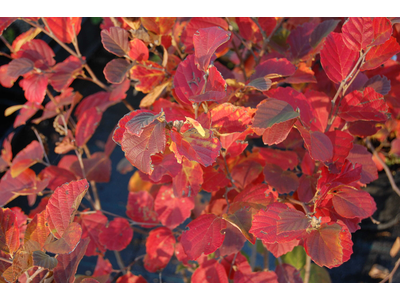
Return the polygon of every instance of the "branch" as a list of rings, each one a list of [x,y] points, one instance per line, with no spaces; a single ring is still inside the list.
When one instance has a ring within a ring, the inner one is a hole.
[[[367,146],[372,152],[375,157],[381,164],[388,178],[393,190],[395,191],[398,196],[400,196],[400,190],[397,186],[396,184],[389,168],[386,164],[381,158],[373,146],[371,142],[369,137],[367,137],[365,141]]]
[[[311,257],[307,255],[306,254],[306,259],[305,272],[304,283],[309,283],[310,274],[311,264]]]
[[[396,263],[392,271],[381,281],[378,283],[383,283],[389,280],[389,282],[392,282],[393,276],[394,274],[397,270],[400,265],[400,258],[399,258]]]
[[[2,257],[0,255],[0,261],[3,261],[7,263],[13,264],[13,261]]]
[[[119,252],[120,251],[113,251],[115,255],[117,262],[117,263],[120,268],[121,271],[125,276],[126,272],[126,268]]]

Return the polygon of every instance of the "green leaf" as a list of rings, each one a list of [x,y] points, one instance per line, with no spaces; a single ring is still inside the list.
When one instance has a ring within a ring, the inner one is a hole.
[[[319,266],[313,263],[312,262],[310,270],[310,274],[309,283],[331,283],[330,275],[329,274],[326,268],[322,267]],[[304,282],[305,270],[304,268],[302,271],[301,269],[300,275]]]
[[[286,254],[281,256],[282,261],[293,266],[297,269],[299,270],[303,268],[305,264],[306,260],[306,253],[303,247],[301,246],[296,246],[292,251]]]

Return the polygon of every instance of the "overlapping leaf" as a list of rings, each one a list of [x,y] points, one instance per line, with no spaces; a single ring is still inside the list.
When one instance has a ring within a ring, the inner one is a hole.
[[[189,217],[190,217],[191,211],[194,207],[194,201],[193,197],[175,197],[172,186],[165,186],[165,185],[160,188],[154,203],[154,208],[157,214],[159,219],[163,225],[173,230],[176,227]]]
[[[191,280],[192,283],[228,283],[228,279],[227,274],[223,266],[215,259],[211,259],[206,261],[197,268],[192,275]]]
[[[208,129],[205,129],[205,134],[203,137],[195,128],[191,128],[186,131],[182,134],[175,131],[171,131],[171,136],[172,142],[170,146],[170,150],[174,152],[178,162],[181,163],[184,156],[189,160],[196,161],[206,167],[213,164],[218,156],[221,148],[221,145],[218,139],[214,137],[212,131]]]
[[[57,256],[58,265],[53,270],[54,281],[57,283],[73,283],[75,279],[75,275],[79,264],[84,255],[87,248],[89,242],[89,238],[81,240],[81,241],[72,253],[66,254],[61,254]]]
[[[158,222],[158,215],[154,208],[154,200],[153,196],[146,191],[140,191],[136,192],[130,192],[128,196],[127,210],[126,213],[128,217],[137,222],[154,224]],[[145,227],[148,226],[144,224],[141,226]]]
[[[79,33],[81,29],[81,25],[82,19],[81,17],[52,17],[50,18],[44,18],[46,21],[46,26],[61,42],[67,43],[71,43],[74,39]]]
[[[362,71],[375,69],[395,55],[400,52],[400,45],[392,35],[389,40],[382,44],[372,47],[367,54],[365,59],[365,63],[361,66],[360,70]]]
[[[105,249],[120,251],[124,249],[128,246],[132,239],[134,232],[130,226],[129,221],[123,218],[117,217],[110,222],[107,227],[103,227],[100,232],[99,237],[99,242],[107,248]]]
[[[102,30],[101,33],[101,37],[102,43],[105,49],[110,52],[118,56],[124,57],[129,51],[128,31],[122,28],[118,27],[112,27],[107,30]]]
[[[350,50],[356,51],[365,50],[367,46],[373,42],[374,32],[373,23],[373,19],[369,17],[351,17],[342,25],[342,33],[343,41]]]
[[[89,185],[86,179],[83,179],[78,181],[73,181],[63,185],[57,188],[52,195],[46,207],[46,217],[49,224],[49,228],[55,237],[59,239],[61,238],[71,222],[72,222],[75,214],[79,206],[81,201],[86,193],[89,187]]]
[[[193,221],[187,225],[187,229],[182,233],[181,238],[181,242],[185,252],[191,260],[196,260],[203,253],[206,255],[212,253],[220,247],[223,243],[225,236],[221,232],[226,226],[226,221],[219,217],[213,214],[203,214]]]
[[[253,218],[253,223],[250,232],[265,243],[286,242],[298,239],[304,234],[309,225],[309,220],[303,213],[291,208],[284,204],[280,203],[273,203],[264,210],[260,210]]]
[[[161,227],[154,229],[150,232],[148,237],[146,241],[146,254],[144,258],[144,266],[147,271],[152,272],[156,272],[161,270],[166,267],[174,253],[175,238],[171,230],[165,227]]]
[[[354,67],[359,57],[359,52],[349,49],[343,41],[342,34],[333,32],[331,32],[326,39],[324,43],[324,46],[320,53],[321,57],[321,63],[323,68],[327,75],[333,82],[338,83],[345,79],[349,74]]]
[[[19,227],[17,225],[16,215],[13,211],[8,208],[5,209],[0,207],[0,250],[11,255],[16,252],[20,245],[19,235],[20,235],[19,231]]]
[[[354,91],[344,97],[342,101],[340,106],[338,115],[343,119],[349,122],[362,120],[367,121],[377,121],[381,122],[386,121],[387,117],[385,114],[387,112],[388,108],[387,104],[384,100],[382,95],[374,91],[374,89],[370,87],[366,87],[364,92],[358,91]]]
[[[72,252],[80,242],[82,234],[82,229],[80,225],[75,222],[71,222],[65,230],[62,235],[58,240],[50,242],[51,243],[46,243],[44,247],[46,251],[59,254],[67,254]]]
[[[217,48],[229,40],[231,33],[228,31],[226,31],[219,27],[210,27],[208,28],[201,28],[194,34],[193,38],[193,42],[195,50],[195,63],[199,70],[206,72],[211,62],[212,57]]]

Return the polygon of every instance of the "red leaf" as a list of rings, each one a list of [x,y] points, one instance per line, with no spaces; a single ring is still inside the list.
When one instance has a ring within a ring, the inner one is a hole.
[[[206,261],[197,268],[192,275],[191,280],[192,283],[228,283],[228,279],[227,274],[224,267],[217,261],[215,259],[211,259]]]
[[[26,169],[26,170],[22,172],[18,177],[12,178],[10,169],[7,171],[5,175],[1,178],[0,183],[0,206],[2,207],[15,198],[24,190],[35,189],[35,194],[39,192],[39,190],[35,188],[37,184],[36,180],[36,176],[35,172],[30,169]],[[40,191],[44,189],[44,186]]]
[[[372,77],[365,83],[364,87],[369,87],[373,88],[376,92],[382,95],[387,95],[390,91],[391,89],[390,80],[389,80],[384,76],[377,75],[373,77]]]
[[[182,33],[181,38],[181,42],[184,44],[186,53],[192,53],[193,49],[193,37],[196,31],[202,28],[206,28],[218,26],[225,30],[228,30],[228,24],[224,19],[215,17],[195,17],[190,20],[185,29]]]
[[[113,250],[120,251],[124,249],[128,246],[132,239],[134,231],[130,226],[129,221],[123,218],[117,217],[112,220],[108,225],[108,227],[103,227],[100,232],[99,237],[99,242],[109,250]]]
[[[336,28],[340,21],[341,20],[335,20],[331,19],[333,20],[327,20],[322,22],[316,26],[310,36],[310,45],[314,48],[316,48],[325,37],[329,34]]]
[[[320,53],[322,66],[327,75],[332,82],[338,83],[345,79],[351,71],[355,65],[359,57],[359,52],[351,50],[346,46],[340,33],[331,32],[326,39],[324,43],[324,46]]]
[[[203,214],[193,221],[188,224],[186,230],[182,233],[181,238],[181,243],[186,253],[191,260],[196,260],[204,252],[205,255],[211,254],[220,247],[223,243],[225,235],[220,232],[226,228],[226,221],[219,217],[213,214]]]
[[[14,178],[20,174],[28,168],[36,163],[41,161],[44,153],[42,147],[38,141],[34,140],[21,151],[16,155],[12,162],[11,168],[10,169],[12,178]]]
[[[373,23],[373,19],[369,17],[351,17],[342,25],[342,33],[343,41],[349,49],[355,51],[359,51],[364,49],[373,42],[374,32]]]
[[[221,133],[225,133],[242,132],[246,130],[251,122],[251,117],[252,111],[248,108],[234,105],[230,103],[224,103],[217,106],[211,110],[212,127],[216,129]]]
[[[249,17],[235,17],[235,21],[238,26],[240,35],[246,40],[251,42],[256,43],[257,41],[262,39],[262,34],[261,36],[260,30],[254,21]]]
[[[282,123],[297,118],[299,115],[299,113],[294,111],[291,105],[283,101],[277,100],[275,99],[263,100],[257,107],[257,110],[253,118],[252,127],[257,134],[262,135],[266,129],[271,127],[276,124]]]
[[[24,44],[21,48],[12,58],[19,58],[23,57],[28,59],[35,63],[35,67],[46,71],[49,67],[53,66],[56,62],[53,57],[55,56],[53,51],[46,42],[40,39],[34,39]]]
[[[246,241],[246,238],[239,229],[234,226],[228,222],[227,227],[224,232],[225,232],[225,238],[223,243],[221,247],[216,250],[215,255],[216,257],[220,257],[228,255],[239,252],[243,247]]]
[[[99,110],[103,112],[111,105],[113,104],[113,103],[109,101],[110,97],[110,93],[108,92],[100,91],[84,98],[79,104],[76,109],[74,113],[78,120],[81,119],[85,111],[93,107],[98,107]]]
[[[354,91],[344,97],[342,101],[340,106],[338,115],[343,119],[349,122],[354,121],[376,121],[383,122],[387,120],[387,116],[384,114],[388,111],[388,107],[382,95],[374,91],[374,89],[370,87],[366,87],[364,92],[358,91]]]
[[[175,131],[170,132],[172,141],[170,147],[171,151],[175,153],[178,163],[182,163],[182,158],[185,157],[189,160],[198,162],[206,167],[213,164],[218,156],[221,148],[221,145],[218,139],[214,137],[212,131],[208,129],[205,129],[205,134],[203,137],[194,127],[181,134]]]
[[[299,180],[296,174],[290,171],[285,171],[279,165],[271,164],[267,163],[264,168],[264,176],[266,182],[277,190],[277,192],[281,194],[293,192],[298,188],[299,184]]]
[[[139,80],[139,83],[135,85],[135,89],[144,93],[148,93],[152,91],[154,87],[159,85],[165,77],[165,73],[162,67],[156,63],[149,61],[147,61],[142,64],[138,64],[132,67],[130,71],[131,78],[134,79]]]
[[[4,30],[18,18],[15,17],[1,17],[0,20],[0,35],[2,35]]]
[[[301,240],[292,240],[292,241],[281,243],[282,242],[276,243],[264,243],[263,241],[263,244],[267,249],[269,251],[277,258],[287,253],[292,251],[294,248],[295,247],[299,245],[300,241]]]
[[[265,32],[266,36],[270,36],[274,29],[275,29],[277,21],[276,22],[276,18],[272,17],[258,17],[258,21],[260,26]]]
[[[253,218],[253,224],[250,232],[265,243],[272,243],[279,242],[277,243],[288,242],[294,240],[299,239],[302,234],[304,234],[309,224],[308,218],[301,212],[291,208],[284,204],[280,203],[273,203],[264,210],[260,210]]]
[[[266,148],[258,148],[260,155],[265,159],[266,163],[273,164],[275,164],[279,166],[284,170],[293,169],[299,164],[298,156],[296,152],[288,150],[284,151],[278,149]]]
[[[287,137],[296,121],[296,119],[291,119],[293,120],[284,121],[286,122],[276,124],[271,127],[266,129],[263,134],[262,137],[264,144],[269,145],[278,144],[284,141]]]
[[[165,123],[156,120],[144,128],[140,136],[133,135],[126,130],[123,134],[121,143],[121,147],[124,152],[127,159],[136,167],[142,172],[150,175],[153,170],[151,163],[151,155],[164,151],[166,143],[165,132]],[[120,127],[115,130],[117,131]]]
[[[215,165],[217,166],[210,166],[206,168],[203,168],[203,183],[200,187],[205,191],[212,193],[210,192],[215,192],[219,190],[221,188],[227,186],[230,182],[223,170],[219,165]]]
[[[104,259],[102,256],[98,256],[97,262],[95,268],[95,269],[92,275],[93,277],[97,278],[97,281],[101,281],[102,283],[109,282],[109,278],[113,270],[112,265],[108,259]]]
[[[124,59],[118,58],[112,60],[108,62],[104,69],[104,74],[106,79],[111,83],[115,84],[119,84],[123,82],[126,77],[127,72],[131,69],[132,65],[131,63]]]
[[[174,87],[175,92],[178,97],[183,103],[191,105],[189,98],[190,98],[201,93],[205,82],[203,76],[204,73],[197,68],[195,64],[195,55],[188,55],[186,59],[179,64],[174,77]]]
[[[182,169],[182,165],[178,163],[173,153],[169,152],[171,153],[165,154],[156,154],[152,156],[152,161],[154,169],[152,173],[148,178],[154,182],[159,182],[166,179],[169,183],[171,177],[174,178],[180,173]]]
[[[106,50],[118,56],[122,57],[126,55],[130,50],[128,38],[128,31],[122,28],[118,27],[112,27],[107,30],[105,29],[101,31],[101,40],[103,45]]]
[[[8,64],[6,64],[1,66],[0,67],[0,83],[3,87],[10,88],[12,87],[14,83],[18,78],[16,77],[12,77],[7,74],[8,68]]]
[[[157,214],[159,219],[163,225],[171,229],[173,229],[190,217],[191,211],[194,207],[194,201],[193,197],[175,197],[174,195],[172,186],[162,186],[159,191],[155,200],[154,204],[154,208]]]
[[[90,214],[81,214],[78,221],[81,225],[82,229],[82,239],[90,238],[90,241],[87,247],[85,254],[87,256],[92,256],[102,254],[106,251],[105,247],[99,242],[99,235],[103,227],[105,227],[108,221],[107,217],[103,215],[103,213],[99,211],[94,212],[96,213]]]
[[[276,74],[283,77],[284,76],[289,76],[294,74],[296,70],[296,67],[285,58],[272,58],[274,59],[269,59],[265,61],[264,61],[255,68],[255,72],[251,75],[250,80],[267,76],[268,75],[274,75]]]
[[[88,158],[82,159],[86,177],[83,176],[81,167],[79,161],[76,161],[71,164],[70,170],[74,172],[77,176],[81,178],[85,178],[89,181],[102,182],[109,182],[111,174],[111,161],[109,157],[105,153],[101,152],[95,152]]]
[[[367,54],[365,59],[365,63],[361,66],[360,70],[362,71],[375,69],[387,61],[399,52],[400,52],[400,45],[392,35],[389,40],[382,44],[372,47]]]
[[[195,197],[202,187],[204,190],[203,181],[203,170],[199,163],[185,159],[183,159],[180,172],[175,176],[173,178],[173,189],[175,197]]]
[[[31,221],[27,226],[25,232],[24,243],[27,243],[29,240],[37,242],[42,250],[44,246],[48,236],[50,232],[48,224],[46,220],[46,215],[45,210],[41,212],[36,214],[35,215]]]
[[[0,250],[8,254],[13,255],[18,249],[20,245],[20,233],[18,225],[17,227],[17,222],[16,215],[13,211],[8,208],[0,208]]]
[[[301,277],[300,276],[300,271],[298,270],[294,267],[288,264],[283,263],[278,265],[277,266],[275,270],[276,274],[278,277],[278,282],[281,283],[303,283],[303,281]]]
[[[348,250],[344,248],[350,246],[350,252],[352,247],[351,236],[342,234],[343,227],[337,223],[330,224],[326,223],[323,223],[320,228],[311,232],[305,240],[304,246],[307,253],[316,264],[322,267],[325,266],[329,268],[335,267],[343,263],[349,259],[351,252],[348,254]]]
[[[43,102],[46,92],[47,85],[48,83],[48,79],[46,75],[42,74],[34,74],[34,73],[29,75],[20,81],[19,85],[23,88],[25,97],[28,101],[33,102],[37,104],[41,104]]]
[[[347,157],[350,151],[353,147],[353,143],[354,137],[348,133],[343,131],[337,130],[333,130],[335,131],[326,132],[325,135],[327,135],[331,141],[333,148],[333,150],[332,163],[335,164],[338,169],[342,169],[341,168]]]
[[[139,39],[135,38],[129,42],[129,47],[130,49],[128,54],[129,56],[132,60],[143,61],[147,61],[149,58],[149,52],[147,46]]]
[[[265,77],[261,77],[263,78],[257,78],[249,82],[246,86],[247,87],[251,87],[257,90],[262,91],[266,91],[270,89],[272,85],[272,81],[269,79]]]
[[[158,216],[154,208],[154,200],[153,196],[146,191],[141,191],[134,193],[130,192],[128,196],[128,201],[126,209],[127,209],[126,213],[129,218],[136,222],[153,224],[158,223]],[[143,228],[148,226],[143,224]]]
[[[72,253],[66,254],[61,254],[57,256],[58,265],[53,269],[54,281],[57,283],[73,283],[75,279],[75,275],[77,271],[78,266],[81,260],[85,254],[89,241],[88,237],[87,239],[82,239],[81,241]]]
[[[48,178],[50,180],[47,187],[51,190],[55,190],[58,187],[66,183],[77,179],[75,175],[73,173],[66,169],[60,167],[54,166],[49,166],[44,169],[43,169],[39,175],[39,178],[43,179]]]
[[[168,34],[171,30],[177,18],[173,17],[142,17],[141,20],[142,25],[148,30],[153,32],[157,35],[164,35]]]
[[[109,100],[112,102],[115,102],[120,101],[126,98],[126,93],[128,90],[130,86],[130,81],[127,77],[122,83],[112,85],[112,91],[111,91]]]
[[[229,214],[223,214],[223,218],[230,223],[226,224],[230,224],[237,228],[241,233],[248,241],[254,245],[256,241],[256,237],[248,231],[251,229],[253,216],[256,214],[261,205],[254,204],[249,201],[251,203],[245,203],[237,202],[232,205],[229,210]],[[225,200],[224,198],[220,200]]]
[[[309,53],[312,48],[309,41],[311,35],[313,31],[316,26],[314,22],[309,22],[298,26],[290,32],[290,34],[287,39],[290,46],[290,50],[294,59],[300,59]]]
[[[53,69],[53,74],[52,72],[49,78],[49,82],[55,90],[60,92],[68,88],[77,75],[81,72],[83,66],[81,60],[71,55],[66,59],[62,62],[57,64]]]
[[[240,272],[240,268],[239,271],[235,273],[234,283],[278,283],[278,279],[276,273],[273,271],[261,271],[257,272],[245,273]]]
[[[232,168],[231,173],[232,179],[234,180],[236,187],[240,187],[238,188],[243,189],[245,188],[254,181],[258,178],[261,173],[263,168],[258,161],[250,160],[246,160],[241,163],[237,164]]]
[[[17,128],[18,126],[26,124],[27,121],[38,112],[39,109],[43,109],[43,107],[39,104],[27,101],[22,107],[19,112],[19,113],[14,122],[14,128]]]
[[[327,135],[321,132],[317,131],[309,131],[305,129],[301,126],[296,127],[299,131],[304,140],[305,145],[312,159],[324,162],[331,160],[333,156],[333,146],[331,141]]]
[[[76,144],[80,147],[87,143],[88,141],[94,133],[96,129],[100,123],[102,116],[102,112],[96,107],[92,107],[84,112],[81,118],[80,117],[76,126]]]
[[[362,219],[369,217],[376,211],[376,205],[373,199],[368,192],[367,192],[350,187],[343,186],[335,189],[332,194],[333,194],[332,202],[334,208],[339,215],[346,218],[353,218],[358,217]]]
[[[50,18],[45,18],[48,28],[61,42],[66,43],[71,43],[74,39],[79,33],[81,29],[81,25],[82,17],[52,17]]]
[[[374,33],[373,37],[373,41],[371,45],[377,45],[382,44],[388,40],[391,36],[393,31],[393,26],[388,18],[384,17],[374,17],[373,22],[373,29]]]
[[[223,99],[226,95],[226,89],[227,85],[224,79],[216,67],[212,66],[208,68],[208,76],[207,80],[205,84],[205,89],[203,85],[201,90],[201,94],[196,95],[189,97],[189,100],[196,102],[209,101],[219,101]]]
[[[261,183],[251,186],[249,186],[240,193],[235,197],[233,202],[235,203],[239,202],[250,203],[262,204],[264,206],[268,205],[275,201],[278,195],[277,193],[272,191],[272,187],[267,185],[268,184]]]
[[[146,241],[146,254],[143,261],[145,269],[150,272],[156,272],[160,271],[167,266],[171,258],[174,253],[175,238],[171,230],[165,227],[160,227],[150,231],[149,235]]]
[[[219,27],[211,27],[209,28],[201,28],[194,34],[193,38],[193,42],[195,50],[195,63],[199,70],[206,72],[208,69],[211,62],[213,56],[218,47],[227,42],[230,38],[231,33],[228,31],[226,31]]]
[[[362,168],[360,182],[363,184],[368,184],[374,180],[378,179],[378,175],[377,168],[373,160],[372,154],[362,145],[355,144],[351,150],[348,156],[348,160],[354,164],[358,164],[362,165]]]
[[[73,219],[82,199],[86,193],[89,187],[89,185],[86,179],[84,179],[77,181],[73,181],[63,185],[57,188],[52,195],[46,207],[47,220],[49,224],[49,227],[52,233],[56,238],[60,239]]]
[[[147,281],[140,275],[138,276],[134,275],[129,271],[124,275],[118,278],[116,282],[119,283],[147,283]]]
[[[34,69],[34,63],[30,60],[26,58],[16,58],[18,59],[13,59],[8,65],[7,72],[7,76],[14,77],[12,78],[17,78],[29,72]]]
[[[81,240],[82,230],[81,226],[77,223],[73,222],[68,225],[68,226],[63,233],[61,238],[57,240],[44,245],[46,251],[58,254],[66,254],[70,253],[74,250]]]
[[[313,110],[310,104],[305,95],[301,93],[290,87],[278,87],[278,88],[270,90],[264,93],[269,97],[282,101],[286,102],[292,106],[294,111],[300,110],[300,119],[302,120],[303,124],[310,127],[310,129],[315,130],[313,127],[314,123],[312,112]]]

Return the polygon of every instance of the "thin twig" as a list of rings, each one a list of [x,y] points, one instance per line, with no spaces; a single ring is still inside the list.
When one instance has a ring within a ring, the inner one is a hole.
[[[13,261],[2,257],[0,255],[0,261],[3,261],[7,263],[13,264]]]
[[[113,251],[117,261],[117,263],[120,268],[121,271],[125,276],[126,272],[126,268],[123,261],[121,256],[119,252],[120,251]]]
[[[131,111],[134,111],[135,109],[134,110],[133,106],[130,105],[126,99],[123,99],[122,101],[125,106]]]
[[[376,159],[379,161],[383,168],[388,178],[393,190],[397,193],[396,194],[400,196],[400,190],[397,186],[396,184],[389,168],[386,164],[381,158],[373,146],[371,142],[369,137],[367,137],[365,141],[367,146],[372,152]]]
[[[311,257],[307,255],[306,256],[305,273],[304,279],[304,283],[308,283],[310,278],[311,262]]]
[[[27,283],[33,282],[32,281],[41,271],[45,270],[44,268],[40,267],[39,267],[32,276],[28,277],[27,279]]]
[[[392,271],[379,283],[383,283],[389,280],[389,282],[392,282],[393,276],[394,274],[397,270],[400,265],[400,258],[399,258],[396,263]]]
[[[237,256],[239,252],[237,252],[234,256],[232,261],[230,267],[228,275],[228,281],[229,279],[230,278],[233,267],[234,264]]]
[[[49,166],[51,165],[47,155],[41,138],[39,134],[35,128],[33,126],[32,129],[34,132],[39,142],[41,147],[44,154],[45,159],[48,167]]]

